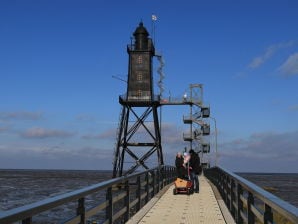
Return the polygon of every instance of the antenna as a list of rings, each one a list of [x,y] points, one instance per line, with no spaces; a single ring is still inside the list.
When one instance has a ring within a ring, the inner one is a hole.
[[[126,83],[127,83],[127,81],[123,79],[118,76],[112,75],[112,78],[122,81]]]

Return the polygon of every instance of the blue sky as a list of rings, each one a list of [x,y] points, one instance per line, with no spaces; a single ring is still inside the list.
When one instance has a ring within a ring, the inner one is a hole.
[[[163,56],[165,62],[164,71],[165,77],[164,81],[165,95],[180,96],[188,89],[189,84],[201,82],[204,86],[204,102],[211,107],[211,115],[217,119],[219,164],[233,171],[276,172],[298,172],[298,28],[298,1],[142,1],[14,1],[2,0],[0,5],[0,168],[90,169],[112,169],[112,161],[120,108],[117,97],[126,91],[126,83],[111,77],[114,76],[126,79],[128,60],[126,45],[130,43],[130,37],[141,20],[151,34],[151,13],[159,17],[155,23],[155,47]],[[182,132],[187,128],[182,121],[182,116],[188,113],[188,108],[168,106],[163,109],[163,147],[166,163],[171,164],[177,151],[181,151],[187,144],[182,141]],[[211,128],[210,144],[212,152],[209,158],[213,163],[215,143],[214,123],[210,120]],[[154,69],[159,64],[155,60]],[[154,78],[158,77],[155,69]]]

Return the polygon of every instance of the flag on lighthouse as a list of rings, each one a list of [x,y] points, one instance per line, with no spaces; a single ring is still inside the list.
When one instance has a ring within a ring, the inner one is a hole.
[[[153,14],[152,15],[152,21],[156,21],[157,20],[157,16]]]

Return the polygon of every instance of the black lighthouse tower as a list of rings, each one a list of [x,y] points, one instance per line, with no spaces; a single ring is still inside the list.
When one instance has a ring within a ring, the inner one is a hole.
[[[155,51],[153,43],[148,32],[141,22],[134,32],[134,42],[127,46],[127,51],[129,55],[128,75],[127,86],[127,92],[123,95],[119,97],[119,101],[122,106],[121,116],[117,133],[117,140],[114,153],[113,172],[113,177],[122,176],[133,172],[138,169],[148,169],[154,166],[163,165],[163,159],[159,121],[158,116],[157,109],[160,105],[159,96],[154,95],[153,87],[152,62]]]

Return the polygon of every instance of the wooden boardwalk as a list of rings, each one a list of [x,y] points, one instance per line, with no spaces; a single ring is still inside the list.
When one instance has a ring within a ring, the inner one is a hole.
[[[191,195],[181,194],[173,195],[174,184],[161,191],[155,198],[151,199],[149,203],[127,222],[127,224],[132,224],[136,223],[145,224],[160,224],[164,223],[183,224],[227,224],[225,223],[231,224],[235,223],[224,204],[222,200],[219,196],[218,192],[214,191],[206,178],[202,174],[199,178],[200,182],[200,192]]]

